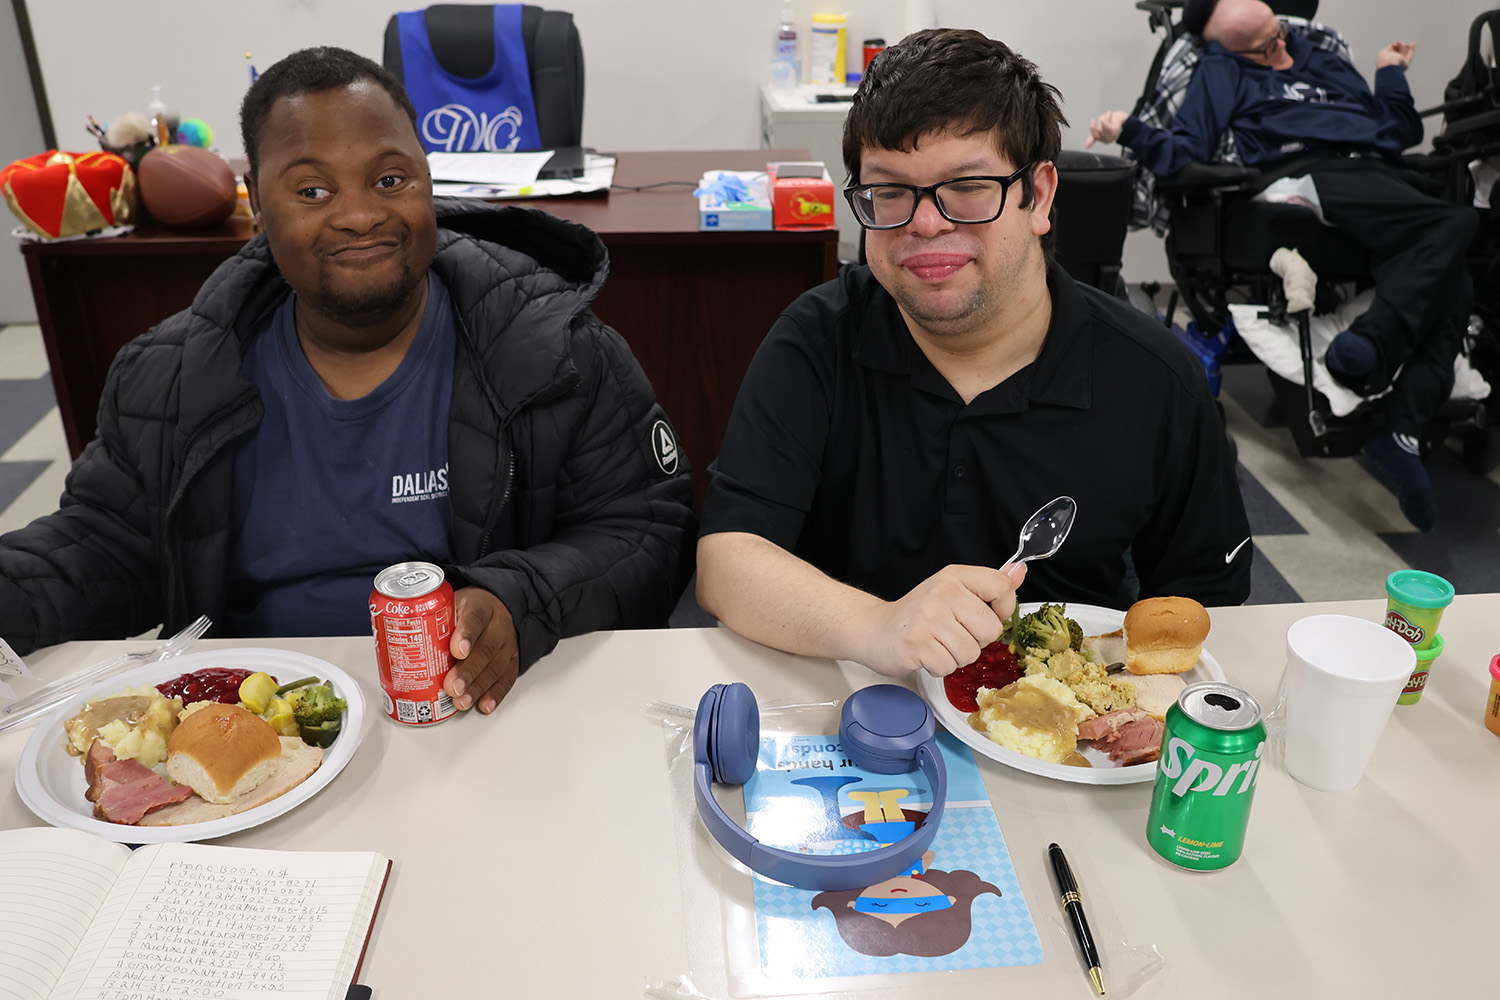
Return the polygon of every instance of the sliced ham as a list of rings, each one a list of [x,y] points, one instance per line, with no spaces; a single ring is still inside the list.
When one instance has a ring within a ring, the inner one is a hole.
[[[88,785],[86,794],[89,801],[96,802],[103,790],[104,780],[100,771],[111,763],[115,763],[116,759],[110,747],[97,738],[92,741],[84,759],[85,776]]]
[[[180,802],[193,793],[191,787],[174,785],[133,759],[118,760],[107,745],[95,738],[85,759],[85,771],[88,782],[87,797],[95,803],[94,816],[111,822],[129,825],[137,824],[147,813],[162,806]]]
[[[1118,760],[1123,767],[1157,760],[1161,751],[1158,743],[1131,753],[1123,754],[1117,757],[1111,756]]]
[[[1079,738],[1095,741],[1110,738],[1129,723],[1142,716],[1149,717],[1138,709],[1133,707],[1116,710],[1079,724]]]
[[[1133,719],[1118,731],[1106,747],[1111,758],[1127,765],[1157,759],[1164,724],[1148,715],[1143,719]]]
[[[1096,750],[1108,753],[1110,758],[1128,765],[1157,759],[1163,730],[1163,723],[1147,713],[1133,707],[1114,711],[1079,724],[1079,738],[1092,741]]]

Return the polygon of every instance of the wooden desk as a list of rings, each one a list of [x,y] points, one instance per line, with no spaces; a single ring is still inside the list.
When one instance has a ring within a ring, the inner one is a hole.
[[[692,708],[711,682],[745,681],[762,702],[825,703],[880,679],[863,668],[779,654],[719,628],[603,633],[566,640],[525,675],[493,716],[465,715],[422,732],[374,717],[353,760],[331,784],[284,816],[220,841],[259,848],[380,851],[396,861],[361,977],[382,998],[441,996],[639,997],[645,984],[688,975],[705,996],[724,997],[722,938],[752,929],[726,927],[724,901],[743,904],[751,883],[710,839],[670,774],[662,717],[647,706],[656,701]],[[980,758],[979,766],[1045,953],[1039,966],[869,977],[867,988],[883,997],[966,999],[1091,997],[1044,861],[1048,842],[1061,841],[1074,867],[1101,950],[1109,995],[1169,1000],[1357,997],[1368,1000],[1494,996],[1493,912],[1500,890],[1495,831],[1500,828],[1500,741],[1481,725],[1500,595],[1461,595],[1443,617],[1446,648],[1418,705],[1397,707],[1360,785],[1346,793],[1319,792],[1297,783],[1274,761],[1261,771],[1242,860],[1218,874],[1187,873],[1158,860],[1144,840],[1151,784],[1093,786],[1056,782]],[[1273,706],[1285,657],[1284,632],[1298,618],[1327,611],[1380,619],[1384,600],[1214,609],[1208,645],[1231,680]],[[255,640],[320,656],[361,679],[367,704],[379,705],[371,639]],[[39,825],[13,788],[13,776],[31,728],[0,733],[0,829]],[[54,647],[27,658],[42,681],[144,643],[92,642]]]
[[[596,313],[626,337],[676,427],[693,468],[700,500],[706,466],[718,452],[728,415],[750,357],[780,312],[801,292],[833,277],[837,269],[837,232],[699,233],[692,187],[683,185],[639,191],[614,191],[606,196],[524,202],[596,230],[610,252],[611,274],[596,303]],[[168,230],[147,224],[118,239],[22,244],[69,448],[74,458],[94,435],[96,410],[109,363],[122,345],[163,319],[188,307],[205,279],[253,235],[248,219],[236,219],[210,230]],[[696,183],[706,169],[762,169],[769,160],[807,158],[804,150],[619,153],[614,183],[629,187],[677,180]]]

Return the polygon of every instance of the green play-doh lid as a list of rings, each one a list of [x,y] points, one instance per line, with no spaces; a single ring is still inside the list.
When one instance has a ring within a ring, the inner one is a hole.
[[[1427,669],[1428,665],[1442,655],[1445,643],[1441,634],[1434,634],[1432,637],[1433,643],[1429,648],[1414,650],[1418,661],[1418,669]]]
[[[1445,579],[1432,573],[1419,570],[1405,569],[1392,572],[1386,579],[1386,590],[1389,596],[1412,607],[1434,609],[1446,608],[1456,595],[1453,586]]]

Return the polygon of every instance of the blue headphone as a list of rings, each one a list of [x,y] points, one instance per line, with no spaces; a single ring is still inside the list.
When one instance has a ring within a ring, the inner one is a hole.
[[[910,772],[915,762],[932,787],[933,807],[919,828],[899,842],[867,852],[847,855],[812,855],[766,847],[730,819],[711,793],[710,783],[742,784],[754,774],[759,748],[759,712],[753,693],[743,682],[710,687],[699,703],[694,725],[695,797],[700,817],[712,837],[735,858],[763,876],[804,889],[841,890],[867,887],[906,872],[924,854],[935,836],[944,806],[947,781],[944,761],[935,741],[935,719],[931,707],[919,696],[905,688],[887,684],[868,686],[847,697],[842,708],[839,735],[843,751],[859,768],[883,774]]]

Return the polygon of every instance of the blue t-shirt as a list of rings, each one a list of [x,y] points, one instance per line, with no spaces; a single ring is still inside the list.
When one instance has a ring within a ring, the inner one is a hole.
[[[296,333],[291,295],[252,344],[243,362],[246,373],[259,389],[266,411],[257,432],[237,452],[231,530],[229,598],[225,624],[227,633],[246,636],[356,635],[370,632],[368,599],[376,572],[398,561],[417,560],[451,563],[451,509],[448,500],[448,417],[455,349],[454,321],[446,289],[436,275],[429,272],[427,305],[418,332],[397,370],[368,395],[348,401],[332,398],[302,352]]]

